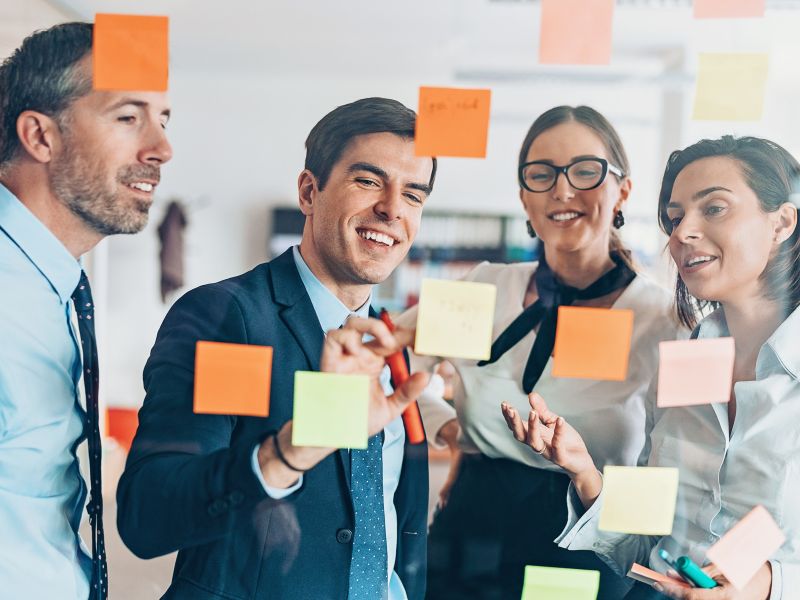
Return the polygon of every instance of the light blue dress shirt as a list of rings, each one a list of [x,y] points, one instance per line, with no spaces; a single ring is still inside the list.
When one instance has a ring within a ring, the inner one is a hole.
[[[77,340],[71,324],[71,296],[80,278],[81,266],[54,235],[4,186],[0,184],[0,595],[4,598],[32,598],[87,599],[91,561],[78,535],[86,493],[75,450],[83,435],[85,414],[78,401],[81,361]]]
[[[572,550],[593,550],[619,574],[624,575],[634,561],[664,572],[669,568],[657,554],[662,547],[674,556],[687,555],[703,566],[707,550],[757,505],[764,505],[786,536],[786,543],[771,557],[772,577],[770,600],[800,600],[800,409],[800,311],[798,307],[777,329],[761,347],[757,357],[755,380],[735,382],[736,418],[730,431],[727,403],[658,409],[655,405],[655,393],[651,394],[647,427],[650,434],[640,464],[656,467],[676,467],[680,470],[679,487],[672,534],[664,537],[629,535],[598,530],[598,521],[604,498],[603,492],[586,513],[571,484],[568,494],[569,516],[567,526],[555,541],[562,547]],[[700,322],[698,334],[699,339],[730,336],[723,311],[719,309]]]
[[[399,576],[394,571],[397,540],[397,513],[394,504],[394,495],[398,485],[402,468],[405,439],[405,432],[401,416],[384,428],[384,439],[382,456],[383,462],[383,491],[388,563],[390,572],[388,600],[406,600],[407,596]],[[293,249],[293,256],[302,281],[311,301],[324,332],[339,328],[351,314],[361,317],[368,317],[372,295],[357,311],[350,311],[331,291],[327,289],[311,271],[300,254],[299,249],[296,245]],[[298,490],[302,485],[302,475],[294,486],[286,489],[278,489],[268,486],[263,478],[258,464],[256,448],[252,456],[254,470],[268,494],[274,498],[283,498]],[[380,379],[384,391],[388,394],[393,393],[389,369],[385,367]]]

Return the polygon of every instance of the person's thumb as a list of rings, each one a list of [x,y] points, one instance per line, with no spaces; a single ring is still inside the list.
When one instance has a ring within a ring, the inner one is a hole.
[[[394,403],[404,408],[407,405],[418,398],[429,382],[430,375],[425,372],[418,372],[411,375],[409,379],[397,388],[391,398]]]

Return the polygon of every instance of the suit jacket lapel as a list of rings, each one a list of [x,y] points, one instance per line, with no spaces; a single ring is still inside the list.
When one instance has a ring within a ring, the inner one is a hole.
[[[292,248],[270,262],[270,273],[275,302],[283,307],[278,314],[292,333],[307,359],[311,370],[319,371],[324,335],[321,325],[295,265]],[[337,452],[349,490],[351,469],[349,452],[345,449]]]

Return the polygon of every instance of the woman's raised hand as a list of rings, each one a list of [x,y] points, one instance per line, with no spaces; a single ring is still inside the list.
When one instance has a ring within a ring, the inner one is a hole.
[[[501,408],[508,426],[518,441],[528,446],[534,451],[563,469],[573,478],[587,471],[596,471],[593,461],[580,434],[561,417],[550,410],[542,397],[534,392],[529,395],[530,412],[526,421],[522,419],[516,409],[507,403],[502,403]]]

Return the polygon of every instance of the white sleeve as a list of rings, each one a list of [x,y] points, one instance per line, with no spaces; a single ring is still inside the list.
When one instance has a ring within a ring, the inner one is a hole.
[[[251,459],[252,468],[258,479],[262,485],[267,495],[276,500],[284,499],[302,487],[303,481],[303,477],[301,473],[296,484],[285,489],[272,487],[267,484],[263,477],[258,461],[258,451],[261,444],[257,444],[253,451]]]

